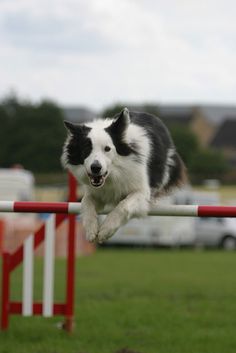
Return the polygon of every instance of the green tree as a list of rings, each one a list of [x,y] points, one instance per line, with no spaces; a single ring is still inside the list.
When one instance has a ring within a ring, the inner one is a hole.
[[[205,150],[200,150],[195,153],[189,164],[189,169],[191,173],[193,181],[194,180],[209,179],[214,178],[221,179],[225,174],[228,170],[228,165],[225,158],[221,152],[210,149],[203,149]]]
[[[63,114],[60,108],[52,102],[48,101],[44,101],[35,105],[29,102],[23,101],[19,101],[16,97],[12,96],[4,100],[0,106],[0,122],[1,126],[0,133],[1,143],[3,147],[0,153],[0,166],[8,167],[16,163],[20,163],[27,169],[37,172],[54,172],[61,169],[60,158],[63,143],[65,136],[65,130],[63,124]]]
[[[227,163],[225,157],[220,151],[216,151],[210,148],[202,149],[196,135],[187,127],[180,125],[170,126],[170,131],[178,152],[182,158],[185,163],[192,182],[200,182],[205,179],[215,178],[220,179],[224,176],[228,169]]]
[[[170,131],[178,152],[187,166],[191,163],[193,156],[197,154],[200,149],[199,141],[198,140],[195,134],[187,127],[185,127],[181,125],[174,125],[169,127]]]

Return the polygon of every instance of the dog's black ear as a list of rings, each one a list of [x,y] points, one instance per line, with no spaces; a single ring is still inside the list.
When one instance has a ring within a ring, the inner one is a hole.
[[[126,107],[121,111],[120,115],[122,115],[122,118],[126,120],[127,126],[130,122],[130,116],[129,111],[127,107]]]
[[[78,132],[79,126],[74,124],[70,122],[65,120],[64,123],[64,124],[67,129],[71,134],[75,134],[76,132],[77,130]]]
[[[64,121],[64,124],[68,131],[73,135],[86,135],[90,130],[90,128],[84,125],[74,124],[68,121]]]
[[[128,126],[130,122],[130,118],[129,111],[127,108],[124,108],[119,114],[115,116],[115,120],[109,127],[110,132],[113,133],[122,135]]]
[[[110,126],[104,129],[110,134],[110,135],[116,148],[117,153],[122,156],[127,156],[132,153],[136,153],[135,152],[131,146],[126,142],[125,134],[126,130],[129,125],[130,121],[130,116],[129,112],[127,108],[124,108],[120,113],[115,116],[113,121]]]
[[[126,128],[130,122],[130,116],[128,108],[124,108],[118,115],[118,116],[116,121],[118,125],[119,124],[125,127]]]

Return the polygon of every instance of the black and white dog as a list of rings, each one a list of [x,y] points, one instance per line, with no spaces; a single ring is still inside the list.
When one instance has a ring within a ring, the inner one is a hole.
[[[100,119],[81,125],[77,125],[65,122],[69,133],[63,149],[62,160],[63,166],[71,171],[77,179],[84,187],[84,194],[81,205],[83,222],[88,240],[102,242],[110,237],[125,223],[131,218],[145,216],[158,197],[184,182],[186,177],[184,164],[176,151],[174,144],[166,127],[157,117],[146,113],[130,112],[126,109],[112,118]],[[112,208],[101,225],[99,225],[97,213]]]

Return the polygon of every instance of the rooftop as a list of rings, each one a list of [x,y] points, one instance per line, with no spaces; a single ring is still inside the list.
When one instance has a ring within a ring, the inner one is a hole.
[[[234,118],[235,119],[228,118],[224,121],[218,130],[211,143],[212,146],[217,147],[231,147],[236,148],[236,114]]]

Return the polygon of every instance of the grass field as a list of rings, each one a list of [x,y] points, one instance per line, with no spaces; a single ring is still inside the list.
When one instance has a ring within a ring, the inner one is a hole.
[[[236,254],[217,251],[167,251],[145,250],[105,250],[98,250],[94,256],[77,259],[76,322],[75,332],[71,335],[57,329],[56,324],[60,318],[45,319],[40,317],[28,318],[16,317],[11,318],[9,331],[0,334],[0,353],[108,353],[123,352],[158,353],[235,353],[236,349]],[[62,299],[65,273],[65,260],[56,260],[56,299]],[[40,299],[42,262],[37,259],[36,264],[36,298]],[[21,277],[18,269],[13,278],[13,299],[20,296]]]

